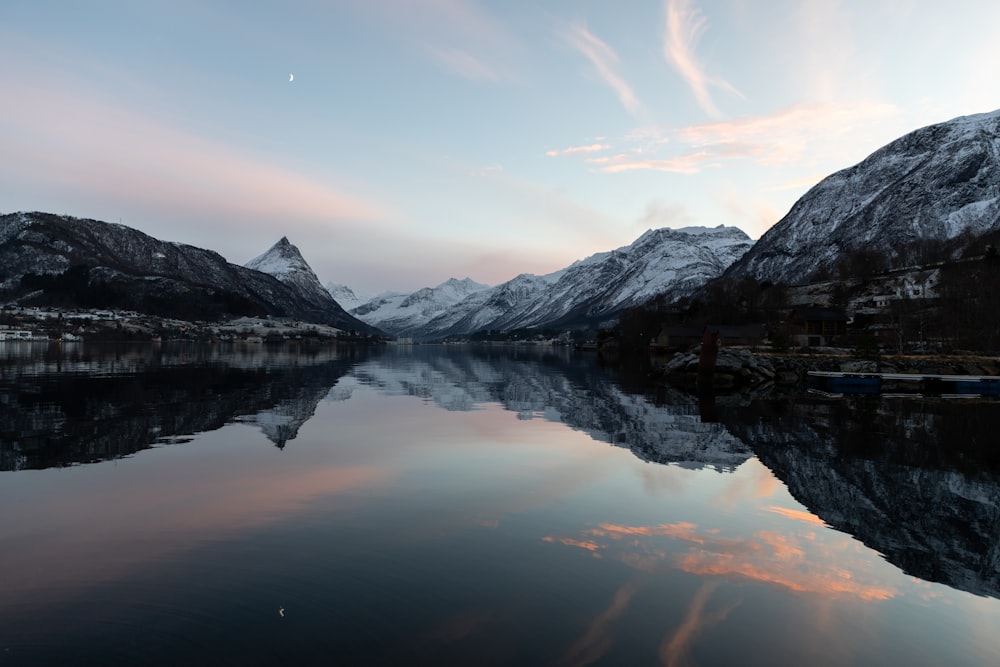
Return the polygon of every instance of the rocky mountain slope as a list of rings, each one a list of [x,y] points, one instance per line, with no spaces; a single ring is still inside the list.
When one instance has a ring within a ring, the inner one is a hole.
[[[266,273],[231,264],[216,252],[182,244],[162,241],[123,225],[36,212],[0,215],[0,303],[41,304],[75,307],[115,308],[189,320],[210,320],[239,315],[284,317],[336,326],[346,330],[369,332],[374,329],[349,315],[321,287],[322,295],[291,282],[286,283]]]
[[[726,277],[746,277],[792,284],[804,282],[817,267],[831,265],[841,255],[859,249],[876,250],[898,264],[908,262],[900,254],[913,242],[952,239],[966,231],[977,233],[1000,228],[1000,110],[989,113],[962,117],[914,131],[881,148],[860,163],[829,176],[806,193],[747,253],[727,270]]]
[[[442,298],[444,285],[403,297],[377,298],[352,310],[359,318],[392,334],[423,339],[470,334],[478,331],[546,327],[567,327],[611,322],[623,309],[642,304],[660,294],[670,300],[689,294],[709,279],[715,277],[751,247],[753,241],[737,228],[720,226],[715,228],[658,229],[648,231],[629,246],[593,255],[556,272],[542,276],[524,274],[490,289],[459,281],[469,293],[453,304]],[[405,317],[400,316],[403,303],[422,305],[405,310]],[[460,293],[457,289],[447,293],[449,299]]]

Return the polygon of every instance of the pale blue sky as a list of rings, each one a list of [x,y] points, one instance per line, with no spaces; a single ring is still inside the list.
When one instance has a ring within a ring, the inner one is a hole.
[[[431,286],[455,276],[496,284],[523,272],[547,273],[595,252],[628,244],[650,227],[727,224],[758,238],[812,185],[906,132],[930,123],[1000,108],[1000,3],[990,0],[646,0],[633,2],[586,0],[293,0],[285,1],[4,0],[0,7],[0,211],[41,210],[122,222],[160,238],[211,248],[242,264],[287,234],[323,280],[345,283],[364,293]]]

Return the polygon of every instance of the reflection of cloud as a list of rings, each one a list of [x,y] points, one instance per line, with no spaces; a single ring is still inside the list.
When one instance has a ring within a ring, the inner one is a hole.
[[[451,644],[456,643],[466,639],[480,631],[493,619],[490,615],[476,612],[465,612],[445,619],[435,625],[428,638],[436,643]]]
[[[713,500],[713,504],[717,504],[730,510],[743,504],[748,497],[762,498],[771,496],[782,486],[772,472],[762,465],[746,466],[746,473],[739,476],[726,486],[720,494]]]
[[[740,602],[735,602],[723,608],[707,614],[705,608],[711,595],[717,587],[717,583],[710,582],[703,585],[697,592],[689,607],[687,615],[684,621],[676,631],[662,642],[659,651],[661,663],[668,667],[677,667],[694,664],[691,658],[691,647],[698,636],[707,628],[724,620]]]
[[[584,666],[591,664],[597,661],[606,654],[613,644],[612,628],[627,608],[631,600],[638,590],[638,586],[633,582],[628,582],[618,589],[608,607],[592,619],[585,634],[570,647],[560,660],[559,664]]]
[[[20,540],[6,549],[5,562],[11,569],[29,574],[21,578],[18,587],[61,595],[67,584],[84,581],[90,584],[122,578],[126,573],[149,564],[166,562],[175,555],[198,547],[204,540],[215,539],[281,520],[289,513],[298,511],[315,498],[340,495],[359,488],[369,488],[386,482],[392,474],[378,467],[321,468],[276,476],[266,469],[256,471],[233,465],[226,476],[215,476],[208,481],[197,474],[188,474],[180,497],[172,469],[160,476],[138,474],[134,487],[89,488],[86,495],[77,493],[78,502],[67,506],[63,494],[54,493],[49,500],[35,504],[26,520],[46,539]],[[169,466],[170,460],[147,457],[142,464]],[[94,530],[93,516],[101,516],[100,530]],[[119,537],[123,535],[135,536],[123,547]],[[56,555],[72,553],[76,556],[68,561]],[[44,594],[32,602],[46,603]],[[57,558],[59,567],[52,565]]]
[[[640,104],[631,87],[621,76],[616,69],[618,57],[614,50],[601,40],[592,34],[585,26],[578,24],[565,34],[566,41],[587,58],[594,67],[602,80],[616,92],[621,103],[629,111],[634,113],[639,110]]]
[[[766,511],[778,514],[782,516],[813,525],[822,526],[827,525],[819,517],[806,511],[774,506],[763,508]]]
[[[828,597],[848,596],[866,600],[885,600],[895,597],[896,590],[858,580],[853,572],[842,566],[843,554],[818,543],[811,534],[801,535],[760,530],[751,537],[726,537],[717,530],[699,529],[697,525],[689,522],[646,526],[630,526],[605,523],[584,531],[581,538],[546,537],[544,541],[567,545],[614,557],[635,568],[649,571],[664,567],[674,567],[695,575],[746,579],[802,593],[811,593]],[[661,547],[660,538],[666,538],[689,545],[686,551]],[[790,511],[788,517],[814,525],[808,514]]]
[[[541,539],[546,542],[557,542],[565,545],[579,548],[593,552],[596,552],[603,548],[601,545],[593,541],[585,540],[578,540],[571,538],[564,537],[562,538],[556,538],[551,536],[547,536]],[[595,553],[595,557],[600,555]]]
[[[856,597],[863,600],[886,600],[895,597],[895,591],[887,588],[866,585],[855,581],[851,572],[835,567],[831,562],[825,569],[808,563],[800,556],[794,559],[782,559],[775,553],[771,561],[754,561],[736,559],[731,554],[702,551],[691,551],[679,559],[677,566],[686,572],[702,576],[718,576],[747,579],[776,586],[799,593],[812,593],[828,596],[843,596]],[[780,560],[795,562],[781,564]]]
[[[664,39],[664,54],[667,60],[688,84],[702,109],[711,116],[716,117],[721,115],[709,92],[709,86],[717,86],[737,95],[741,94],[725,80],[709,77],[695,54],[696,47],[707,26],[707,22],[690,0],[665,0],[666,17]]]

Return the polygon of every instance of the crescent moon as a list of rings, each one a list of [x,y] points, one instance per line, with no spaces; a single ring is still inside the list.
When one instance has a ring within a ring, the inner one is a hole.
[[[291,74],[290,72],[289,78],[289,82],[290,82],[294,81],[294,74]]]

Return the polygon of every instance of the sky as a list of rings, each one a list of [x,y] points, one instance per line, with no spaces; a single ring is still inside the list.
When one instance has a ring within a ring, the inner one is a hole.
[[[37,210],[126,224],[158,238],[209,248],[242,265],[287,235],[324,283],[344,283],[363,295],[433,286],[455,276],[494,285],[523,273],[546,274],[590,255],[627,245],[650,228],[729,225],[759,239],[813,185],[909,131],[937,122],[1000,108],[1000,43],[991,27],[1000,25],[1000,2],[988,0],[557,0],[3,0],[0,11],[0,213]]]

